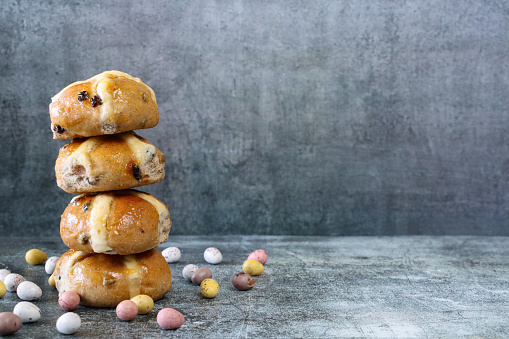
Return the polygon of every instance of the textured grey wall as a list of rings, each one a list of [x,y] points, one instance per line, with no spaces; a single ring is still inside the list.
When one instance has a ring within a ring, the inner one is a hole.
[[[1,128],[0,235],[57,235],[60,215],[72,196],[56,187],[53,166],[62,142],[51,139],[48,106],[51,96],[70,83],[113,68],[141,78],[155,90],[160,108],[160,123],[156,128],[139,132],[167,154],[166,181],[144,188],[168,204],[174,225],[173,234],[331,234],[335,235],[452,234],[509,235],[509,1],[250,1],[108,1],[100,5],[89,2],[60,0],[44,2],[1,0],[0,5],[0,99]]]

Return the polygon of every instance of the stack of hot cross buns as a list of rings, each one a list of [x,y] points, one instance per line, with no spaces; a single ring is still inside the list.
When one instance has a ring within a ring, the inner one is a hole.
[[[53,276],[58,293],[72,290],[80,295],[82,305],[97,307],[114,307],[122,301],[140,294],[147,294],[155,300],[162,298],[171,288],[171,274],[169,266],[160,252],[155,249],[158,245],[167,240],[171,225],[170,215],[167,207],[159,200],[151,195],[131,188],[159,182],[164,179],[165,155],[158,149],[132,130],[155,127],[160,119],[154,91],[139,79],[118,71],[109,71],[97,75],[85,81],[76,82],[66,87],[53,97],[50,106],[51,125],[54,139],[74,139],[60,149],[55,168],[58,187],[69,193],[81,193],[71,200],[61,217],[60,232],[62,240],[70,249],[59,258]]]

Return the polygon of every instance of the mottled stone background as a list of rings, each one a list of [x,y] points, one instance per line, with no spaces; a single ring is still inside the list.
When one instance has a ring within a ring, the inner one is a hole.
[[[160,110],[159,126],[139,132],[167,154],[166,180],[145,188],[169,205],[174,227],[171,234],[254,234],[357,235],[442,234],[509,235],[509,1],[395,1],[373,0],[345,1],[133,1],[113,0],[108,2],[1,0],[0,5],[0,101],[1,127],[0,235],[58,235],[60,215],[72,197],[56,186],[53,168],[59,149],[65,142],[52,140],[48,108],[51,97],[68,84],[114,68],[140,78],[155,90]]]

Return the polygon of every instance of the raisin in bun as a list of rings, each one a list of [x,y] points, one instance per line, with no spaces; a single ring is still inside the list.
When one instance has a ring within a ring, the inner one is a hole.
[[[80,304],[93,307],[114,307],[123,300],[127,300],[139,294],[145,294],[156,300],[162,298],[164,294],[170,291],[172,286],[170,268],[160,251],[153,250],[134,255],[121,256],[119,255],[91,254],[71,249],[62,255],[57,262],[53,275],[56,287],[60,294],[66,291],[74,291],[80,295]]]
[[[74,197],[61,215],[60,232],[63,242],[71,249],[92,253],[120,254],[125,255],[139,253],[155,248],[161,243],[167,240],[171,225],[170,215],[166,206],[152,195],[135,190],[127,190],[85,194]]]
[[[163,153],[149,142],[132,131],[119,134],[75,139],[61,148],[55,166],[55,170],[58,186],[68,193],[84,193],[126,189],[156,183],[164,179],[164,172],[165,158]]]
[[[133,130],[153,127],[157,125],[159,116],[155,94],[152,89],[139,79],[118,71],[108,71],[97,75],[85,81],[79,81],[67,86],[52,98],[52,102],[49,106],[53,139],[66,139],[111,134]]]

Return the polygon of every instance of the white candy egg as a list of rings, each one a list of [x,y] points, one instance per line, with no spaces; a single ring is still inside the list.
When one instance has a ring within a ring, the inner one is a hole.
[[[191,278],[198,268],[197,266],[192,264],[189,264],[185,266],[182,272],[183,276],[186,280],[191,281]]]
[[[6,276],[3,281],[5,285],[7,290],[11,292],[15,292],[20,284],[24,281],[26,281],[24,277],[20,275],[15,273],[11,273]]]
[[[181,259],[181,254],[180,250],[176,247],[168,247],[161,252],[164,257],[168,263],[174,263]]]
[[[204,258],[208,263],[213,264],[217,264],[221,263],[222,259],[222,255],[220,251],[216,248],[214,247],[210,247],[206,249],[204,253]]]
[[[47,274],[52,274],[54,270],[59,257],[55,256],[51,256],[53,257],[48,258],[45,264],[45,270]]]
[[[23,323],[32,322],[39,320],[41,316],[41,312],[39,308],[31,302],[24,301],[19,303],[14,307],[13,313],[17,315],[21,318]]]
[[[5,277],[10,274],[12,273],[9,270],[5,269],[0,269],[0,281],[4,282]]]
[[[40,287],[34,283],[29,281],[24,281],[19,284],[19,285],[17,289],[17,294],[20,299],[30,301],[38,300],[42,295],[42,291]]]
[[[56,323],[56,327],[59,332],[63,334],[73,334],[78,331],[81,325],[81,321],[80,316],[73,312],[68,312],[59,317]]]

